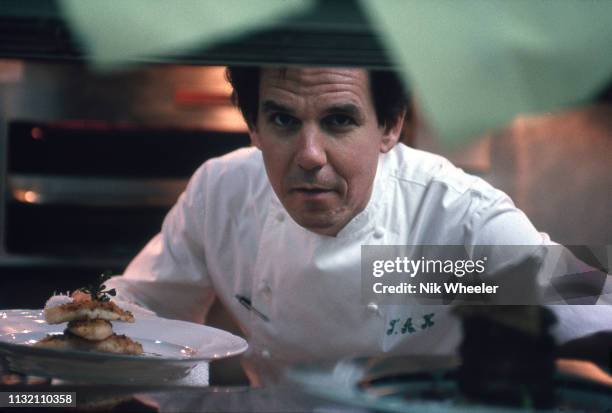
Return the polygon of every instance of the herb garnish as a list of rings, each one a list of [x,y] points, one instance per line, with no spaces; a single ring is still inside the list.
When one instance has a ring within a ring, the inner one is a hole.
[[[93,284],[77,289],[80,291],[90,295],[92,299],[98,301],[102,302],[106,302],[110,301],[111,297],[116,296],[116,290],[114,289],[106,290],[106,286],[104,284],[112,275],[112,271],[105,271],[100,275],[100,279],[98,284]]]

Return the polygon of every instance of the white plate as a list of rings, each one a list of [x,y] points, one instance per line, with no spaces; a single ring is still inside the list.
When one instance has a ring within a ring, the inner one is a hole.
[[[41,310],[0,310],[0,356],[9,370],[29,375],[58,378],[63,380],[93,383],[159,383],[178,379],[184,377],[199,363],[237,355],[245,351],[248,346],[245,340],[222,330],[198,324],[149,316],[138,317],[135,323],[113,322],[113,330],[118,334],[124,334],[142,344],[145,354],[138,356],[38,348],[31,345],[48,334],[62,333],[66,324],[50,325],[45,322]]]

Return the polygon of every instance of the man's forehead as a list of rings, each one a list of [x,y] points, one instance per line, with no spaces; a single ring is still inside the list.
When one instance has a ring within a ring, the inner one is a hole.
[[[322,76],[328,76],[337,77],[338,79],[345,78],[359,78],[365,80],[367,77],[367,70],[358,68],[328,67],[268,67],[266,68],[262,68],[262,78],[294,81],[299,80],[307,81],[315,79]]]
[[[310,68],[266,68],[262,70],[260,81],[260,92],[265,93],[283,92],[300,94],[344,92],[355,93],[364,97],[369,96],[369,80],[367,71],[363,69],[347,68],[334,68],[312,67]]]

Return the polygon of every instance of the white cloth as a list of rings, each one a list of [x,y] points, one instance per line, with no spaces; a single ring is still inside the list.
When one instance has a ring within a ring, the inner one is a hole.
[[[129,265],[122,277],[117,277],[106,283],[118,290],[120,298],[137,302],[165,317],[203,322],[215,294],[233,315],[245,333],[250,346],[245,358],[249,378],[273,378],[289,363],[386,353],[446,354],[454,352],[460,340],[459,324],[444,306],[385,306],[361,301],[360,245],[540,245],[550,240],[538,231],[506,195],[479,178],[466,174],[443,158],[399,144],[388,153],[380,155],[372,196],[366,208],[334,237],[318,235],[298,226],[285,211],[268,182],[260,150],[253,148],[241,149],[219,158],[209,160],[197,170],[185,191],[165,219],[162,229]],[[559,336],[566,339],[593,331],[597,327],[581,320],[582,324],[572,323],[570,331],[560,326]],[[267,322],[239,303],[235,295],[251,298],[252,306],[269,318]],[[393,319],[398,319],[396,333],[386,334]]]

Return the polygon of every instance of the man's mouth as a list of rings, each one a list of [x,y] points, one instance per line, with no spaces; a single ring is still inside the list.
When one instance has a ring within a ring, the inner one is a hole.
[[[305,185],[294,187],[291,191],[293,194],[298,196],[304,201],[313,201],[318,202],[325,201],[329,201],[330,196],[336,191],[328,187],[319,186],[313,185]]]
[[[312,195],[328,193],[328,192],[332,192],[333,190],[329,188],[313,186],[303,186],[301,187],[297,187],[293,189],[293,191],[305,194],[312,194]]]

